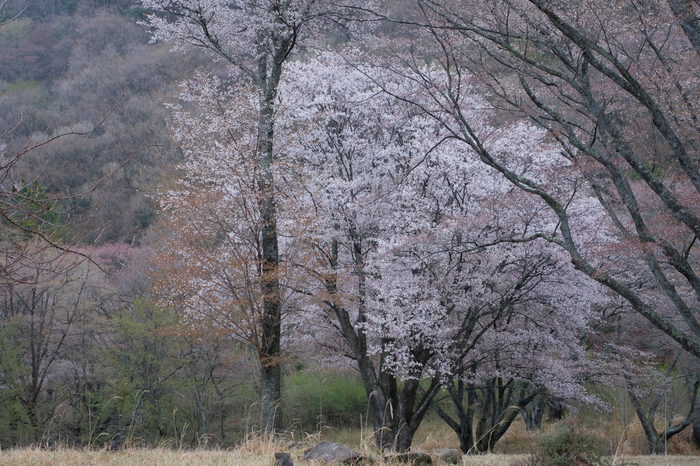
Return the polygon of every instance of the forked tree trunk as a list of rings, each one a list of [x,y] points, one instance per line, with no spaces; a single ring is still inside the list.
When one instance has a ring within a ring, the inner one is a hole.
[[[698,381],[694,386],[694,393],[691,394],[691,399],[690,408],[687,416],[683,420],[676,424],[671,424],[662,431],[657,431],[654,426],[654,422],[656,415],[656,411],[662,398],[662,394],[656,397],[650,408],[645,412],[640,401],[631,390],[629,392],[631,400],[644,431],[649,446],[650,454],[665,454],[668,442],[672,437],[681,432],[693,422],[695,415],[695,408],[697,399]]]
[[[350,348],[359,370],[368,400],[368,407],[375,435],[376,444],[379,449],[389,451],[394,450],[403,452],[410,449],[413,437],[440,388],[437,379],[433,379],[428,389],[422,390],[420,384],[422,370],[418,370],[414,377],[410,378],[400,388],[395,375],[385,370],[382,356],[378,370],[370,356],[364,330],[365,316],[364,301],[365,280],[364,265],[362,261],[362,247],[354,231],[350,233],[356,240],[353,245],[353,252],[355,259],[356,275],[358,279],[358,315],[355,322],[351,320],[350,315],[346,309],[333,300],[329,300],[325,303],[334,312],[340,329],[346,342]],[[334,274],[326,279],[325,286],[329,295],[338,294],[337,278]],[[335,239],[331,245],[330,264],[333,270],[337,269],[338,243]],[[421,368],[431,356],[428,351],[417,349],[413,352]]]
[[[541,427],[545,409],[547,405],[547,396],[543,393],[537,396],[533,402],[521,409],[521,414],[526,426],[526,430],[530,431],[537,430],[541,430]]]
[[[503,436],[520,413],[541,392],[530,383],[511,380],[507,382],[500,378],[495,378],[486,382],[483,386],[477,387],[473,384],[466,384],[462,381],[451,381],[447,386],[458,420],[453,419],[438,406],[432,407],[440,416],[457,434],[460,440],[460,447],[464,454],[478,454],[492,452],[496,444]],[[476,419],[476,432],[472,427]],[[467,395],[466,404],[464,398],[465,393]]]
[[[474,407],[476,400],[476,391],[473,384],[465,384],[463,380],[458,380],[455,385],[454,378],[450,378],[447,388],[453,403],[453,406],[457,415],[457,421],[451,417],[436,404],[433,404],[433,408],[437,413],[453,430],[458,436],[460,443],[460,448],[464,454],[471,453],[474,449],[474,439],[473,424],[475,412]],[[466,404],[464,401],[464,396],[466,392],[467,398]]]

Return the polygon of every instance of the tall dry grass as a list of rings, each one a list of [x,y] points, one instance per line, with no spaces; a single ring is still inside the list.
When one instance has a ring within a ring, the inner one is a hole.
[[[130,448],[116,452],[64,448],[48,449],[25,448],[0,451],[0,465],[5,466],[191,466],[270,466],[274,464],[274,452],[280,451],[279,445],[262,442],[256,445],[243,446],[230,450],[198,450],[188,451],[159,448],[147,449]],[[616,465],[655,466],[697,466],[700,462],[697,456],[628,456],[617,460]],[[499,454],[463,456],[463,466],[511,466],[525,455]],[[318,466],[324,463],[301,460],[302,450],[292,450],[291,455],[295,465]],[[375,466],[390,466],[392,462],[373,456]]]
[[[237,449],[232,451],[210,450],[180,451],[160,448],[152,449],[128,449],[116,452],[61,448],[45,450],[26,448],[28,449],[6,450],[0,452],[0,465],[5,466],[155,466],[224,466],[235,465],[258,466],[270,466],[273,455],[260,451],[256,452]]]
[[[166,444],[159,448],[140,448],[132,446],[116,452],[86,449],[57,447],[47,449],[29,448],[4,450],[0,451],[0,466],[171,466],[217,466],[222,465],[269,466],[274,464],[274,452],[289,452],[295,465],[318,465],[322,463],[305,461],[300,457],[305,450],[323,441],[331,441],[345,445],[373,459],[376,466],[387,466],[391,463],[383,459],[374,445],[374,439],[371,430],[367,426],[359,429],[342,429],[322,428],[312,433],[290,433],[272,440],[253,435],[234,449],[197,449],[191,450],[171,448],[176,444]],[[638,456],[646,452],[647,448],[643,430],[636,418],[602,415],[582,416],[581,424],[584,429],[607,442],[612,464],[616,466],[628,465],[647,466],[691,466],[700,465],[700,453],[692,446],[690,429],[673,439],[668,446],[669,455],[655,456]],[[518,419],[497,445],[495,454],[463,456],[463,466],[512,466],[536,450],[537,437],[554,429],[554,424],[546,424],[541,432],[529,432],[522,421]],[[440,420],[427,420],[414,436],[414,450],[431,450],[441,448],[459,448],[459,442],[454,432]]]

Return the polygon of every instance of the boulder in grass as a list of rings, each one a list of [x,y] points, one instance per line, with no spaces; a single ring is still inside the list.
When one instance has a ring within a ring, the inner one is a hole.
[[[462,454],[461,450],[453,449],[436,449],[431,451],[432,455],[436,457],[441,461],[447,464],[462,464]]]
[[[396,463],[403,463],[412,465],[416,466],[423,465],[429,465],[433,464],[430,454],[423,452],[407,452],[403,453],[399,453],[385,457]]]
[[[274,454],[275,458],[275,466],[294,466],[289,453],[276,453]]]
[[[303,453],[302,458],[309,460],[319,460],[328,463],[358,464],[363,460],[362,456],[358,453],[348,448],[336,443],[326,441],[319,444]]]

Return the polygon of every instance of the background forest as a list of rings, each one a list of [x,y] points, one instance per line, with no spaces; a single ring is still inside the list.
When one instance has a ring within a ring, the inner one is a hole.
[[[444,424],[465,454],[497,451],[513,422],[535,432],[546,422],[581,417],[612,422],[613,451],[636,425],[646,441],[637,451],[664,454],[680,432],[700,446],[698,279],[699,196],[697,113],[700,30],[692,1],[629,2],[498,0],[470,10],[470,2],[396,1],[374,3],[167,1],[14,0],[2,3],[0,26],[1,279],[0,286],[0,447],[65,444],[111,448],[116,445],[234,446],[252,432],[306,433],[334,429],[362,429],[379,449],[409,451],[420,426]]]

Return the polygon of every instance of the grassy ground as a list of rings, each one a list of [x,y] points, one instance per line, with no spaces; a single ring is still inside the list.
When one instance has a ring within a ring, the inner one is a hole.
[[[273,464],[273,450],[267,451],[258,447],[252,449],[241,448],[229,451],[217,451],[205,450],[183,451],[164,449],[130,449],[114,452],[74,449],[62,449],[50,450],[28,449],[8,450],[0,452],[0,465],[5,466],[173,466],[269,466]],[[700,462],[697,456],[635,456],[617,458],[614,464],[620,466],[697,466]],[[524,459],[523,455],[492,454],[480,456],[463,456],[463,466],[510,466],[519,459]],[[292,457],[296,465],[303,464],[309,466],[322,464],[315,462],[306,462],[300,459],[301,450],[293,453]],[[376,466],[381,466],[389,463],[377,462]]]
[[[265,442],[254,438],[234,449],[224,450],[179,450],[171,448],[129,448],[116,452],[97,450],[59,448],[49,449],[14,449],[0,451],[0,466],[220,466],[271,466],[275,452],[290,452],[295,465],[317,466],[321,463],[304,461],[301,457],[303,451],[325,440],[340,443],[374,458],[378,458],[373,442],[372,434],[366,429],[341,430],[326,428],[316,433],[289,434],[285,439],[274,442]],[[597,418],[597,422],[583,422],[590,427],[586,429],[607,442],[615,466],[690,466],[700,465],[700,457],[689,441],[690,431],[679,436],[669,445],[668,450],[671,454],[667,456],[641,456],[646,446],[641,427],[633,423],[620,428],[614,422],[606,423]],[[515,424],[497,446],[496,454],[463,457],[463,466],[504,466],[525,465],[528,453],[534,451],[537,434],[527,432],[521,422]],[[459,448],[457,436],[441,421],[425,422],[414,437],[414,448],[418,450],[430,450],[440,448]],[[390,463],[378,461],[375,466],[383,466]],[[552,427],[546,425],[545,432]]]
[[[231,451],[210,451],[206,450],[190,451],[182,451],[162,449],[128,449],[117,452],[95,451],[74,449],[41,450],[33,449],[3,451],[0,455],[0,465],[5,466],[169,466],[173,465],[184,466],[223,466],[235,465],[258,466],[271,466],[273,455],[260,452],[235,450]]]
[[[700,459],[696,456],[632,456],[630,457],[620,457],[615,459],[614,466],[696,466],[700,463]],[[492,455],[485,455],[476,457],[470,456],[463,457],[463,466],[510,466],[519,459],[524,459],[524,455],[516,455],[494,454]]]
[[[642,428],[638,421],[633,422],[624,427],[600,418],[582,420],[583,428],[602,440],[604,449],[612,455],[625,456],[642,456],[648,454],[647,442]],[[370,450],[373,446],[373,438],[369,429],[348,429],[340,430],[327,428],[316,434],[297,435],[293,440],[305,442],[311,445],[327,440],[342,444],[357,450]],[[542,432],[528,432],[522,419],[517,419],[506,434],[496,445],[495,453],[511,455],[525,454],[534,451],[537,437],[552,430],[553,424],[545,425]],[[459,441],[455,433],[441,420],[432,420],[422,423],[414,437],[414,448],[428,450],[443,448],[459,449]],[[672,439],[666,450],[673,456],[695,456],[700,466],[700,452],[690,442],[691,429],[689,428]]]

